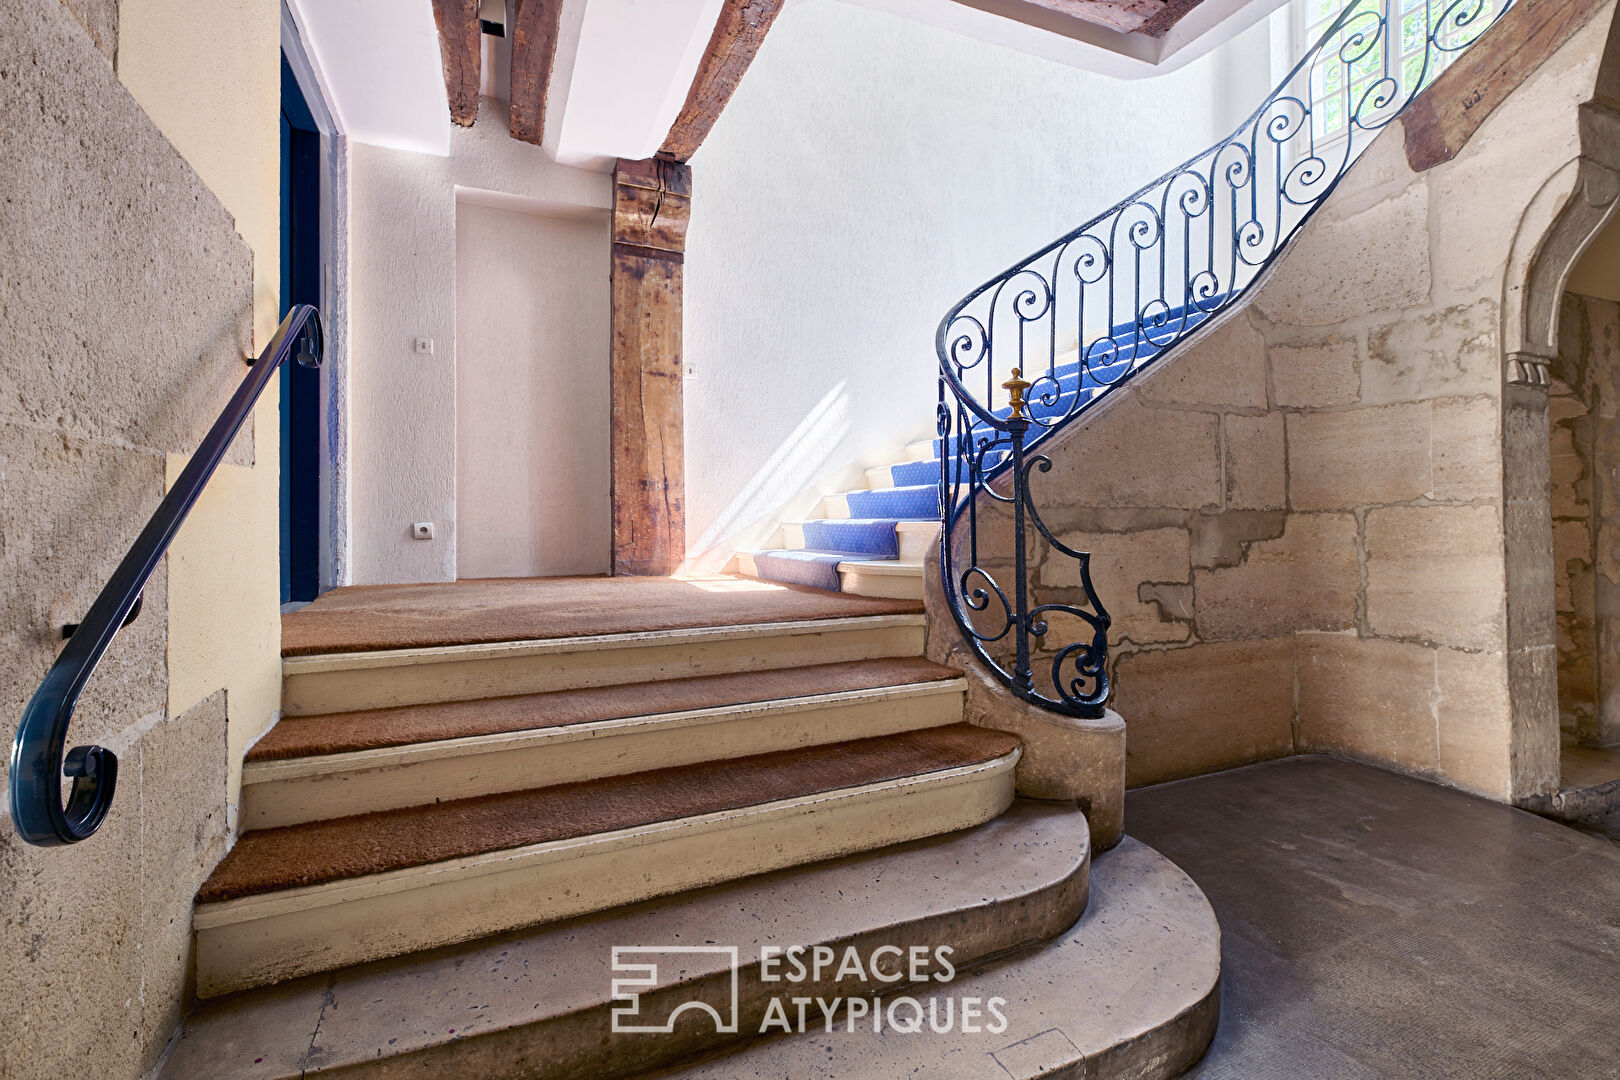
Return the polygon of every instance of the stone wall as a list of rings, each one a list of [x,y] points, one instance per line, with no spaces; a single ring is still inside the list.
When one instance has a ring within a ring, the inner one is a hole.
[[[252,311],[251,259],[228,214],[120,84],[109,61],[116,19],[90,19],[100,38],[55,0],[0,0],[0,332],[0,651],[0,713],[11,727],[59,648],[61,624],[79,619],[162,496],[166,457],[192,448],[244,371]],[[151,578],[140,618],[117,638],[81,701],[69,739],[106,745],[121,759],[116,800],[100,833],[73,847],[44,849],[25,845],[0,819],[0,983],[6,1008],[0,1075],[21,1078],[78,1075],[137,1077],[149,1070],[176,1028],[190,970],[190,911],[195,889],[227,846],[225,695],[215,692],[173,718],[168,713],[168,565]],[[252,444],[250,427],[231,456],[244,461]],[[75,3],[75,11],[107,14],[108,4]]]
[[[1557,732],[1521,731],[1508,656],[1551,654],[1550,554],[1530,570],[1515,646],[1509,647],[1508,520],[1533,523],[1546,495],[1505,496],[1502,299],[1522,218],[1549,179],[1582,153],[1577,108],[1591,97],[1613,10],[1608,4],[1489,116],[1458,156],[1419,174],[1410,170],[1399,123],[1380,135],[1245,305],[1053,440],[1050,472],[1033,474],[1034,497],[1060,541],[1093,553],[1092,577],[1111,615],[1113,706],[1126,720],[1129,783],[1150,783],[1300,752],[1324,751],[1365,759],[1504,799],[1550,789],[1557,781]],[[1035,551],[1035,603],[1082,601],[1074,563],[1042,548]],[[1540,589],[1545,589],[1548,633],[1537,634]]]
[[[1620,372],[1620,303],[1566,292],[1561,311],[1559,361],[1553,365],[1549,407],[1551,431],[1551,492],[1557,620],[1559,713],[1562,729],[1584,741],[1600,745],[1620,740],[1620,556]]]

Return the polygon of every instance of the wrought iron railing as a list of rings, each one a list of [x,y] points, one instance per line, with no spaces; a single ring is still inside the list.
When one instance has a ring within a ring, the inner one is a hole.
[[[25,707],[12,747],[9,776],[9,809],[18,836],[39,846],[58,846],[85,840],[99,828],[111,806],[119,771],[116,755],[105,747],[92,745],[67,748],[67,734],[79,696],[118,631],[137,617],[146,583],[265,389],[291,355],[307,366],[319,366],[323,331],[315,308],[298,304],[289,312],[80,623],[62,628],[68,641]],[[63,779],[72,781],[65,807],[62,800]]]
[[[1330,193],[1360,153],[1450,61],[1499,19],[1512,0],[1352,0],[1325,29],[1282,82],[1233,134],[971,292],[943,318],[935,339],[940,368],[937,420],[942,515],[941,572],[951,611],[969,647],[1020,697],[1058,712],[1098,717],[1110,691],[1106,660],[1109,619],[1090,578],[1090,554],[1065,545],[1043,521],[1030,473],[1051,469],[1051,459],[1032,450],[1241,299]],[[1052,549],[1077,564],[1077,602],[1030,604],[1029,527]],[[1076,630],[1065,635],[1053,623],[1060,617]]]

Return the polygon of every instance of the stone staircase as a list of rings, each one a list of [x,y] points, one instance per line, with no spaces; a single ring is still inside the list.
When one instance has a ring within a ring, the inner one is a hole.
[[[906,461],[866,469],[866,488],[823,496],[813,518],[781,524],[767,548],[736,552],[735,572],[754,578],[869,596],[914,599],[922,598],[922,565],[929,549],[937,543],[939,463],[936,440],[920,440],[905,447]]]
[[[249,751],[242,773],[241,838],[200,889],[194,914],[197,1009],[162,1076],[298,1077],[324,1074],[609,1078],[680,1065],[753,1036],[794,997],[843,1001],[846,1018],[938,984],[1059,936],[1086,913],[1092,856],[1089,826],[1076,804],[1015,799],[1019,737],[965,722],[962,672],[925,660],[922,605],[721,578],[699,582],[569,578],[509,586],[543,610],[524,616],[489,609],[499,583],[340,590],[287,618],[283,719]],[[1193,977],[1170,1012],[1101,1020],[1106,1046],[1131,1046],[1193,1007],[1205,1018],[1149,1076],[1172,1076],[1200,1053],[1213,1030],[1215,978]],[[770,977],[770,952],[792,946],[809,958],[857,953],[859,972],[821,968],[786,988]],[[1219,956],[1195,886],[1197,900],[1170,921],[1176,947]],[[1048,972],[1083,978],[1086,963],[1124,961],[1111,947],[1028,958]],[[969,1025],[989,1050],[1009,1046],[1030,1017]],[[576,633],[489,641],[551,613]],[[1166,927],[1145,925],[1123,948],[1148,950]],[[627,626],[636,605],[671,617]],[[878,1075],[848,1059],[835,1075]],[[949,962],[920,973],[917,952]],[[1170,864],[1142,848],[1143,867]],[[882,953],[905,961],[879,974]]]
[[[935,437],[907,443],[901,461],[865,469],[866,487],[823,496],[812,518],[781,524],[766,548],[738,551],[731,568],[747,577],[870,596],[920,599],[923,595],[922,564],[930,549],[938,544],[942,439]],[[1089,348],[1084,363],[1076,346],[1055,357],[1049,369],[1025,373],[1032,382],[1027,410],[1034,421],[1062,417],[1096,397],[1158,354],[1165,323],[1185,332],[1206,322],[1209,315],[1196,306],[1167,309],[1155,322],[1118,324]],[[980,459],[987,474],[1006,461],[1005,443],[1001,449],[989,448]],[[973,437],[994,440],[999,433],[981,420],[973,427]],[[990,411],[1004,420],[1012,411],[1004,404]],[[1213,307],[1221,296],[1204,301]],[[1044,430],[1037,425],[1030,439]]]

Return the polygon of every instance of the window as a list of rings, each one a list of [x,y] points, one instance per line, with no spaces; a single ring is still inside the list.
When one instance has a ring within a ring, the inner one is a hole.
[[[1401,103],[1431,82],[1491,20],[1502,0],[1295,0],[1298,57],[1313,46],[1348,6],[1356,10],[1317,57],[1310,74],[1310,100],[1314,135],[1318,144],[1345,137],[1357,106],[1380,80],[1391,76],[1399,83],[1399,93],[1392,98],[1392,105]],[[1393,23],[1394,37],[1375,31],[1383,17]],[[1431,28],[1437,28],[1432,49],[1426,45]],[[1355,42],[1357,33],[1364,34],[1370,45]],[[1363,105],[1363,120],[1370,116],[1371,103]],[[1341,60],[1341,48],[1349,61]]]

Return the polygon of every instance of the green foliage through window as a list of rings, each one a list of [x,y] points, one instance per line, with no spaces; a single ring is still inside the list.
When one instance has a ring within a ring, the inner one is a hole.
[[[1344,137],[1358,115],[1365,120],[1409,98],[1431,83],[1492,18],[1501,0],[1296,0],[1303,32],[1302,49],[1313,46],[1347,7],[1351,12],[1314,61],[1309,82],[1311,129],[1317,143]]]

